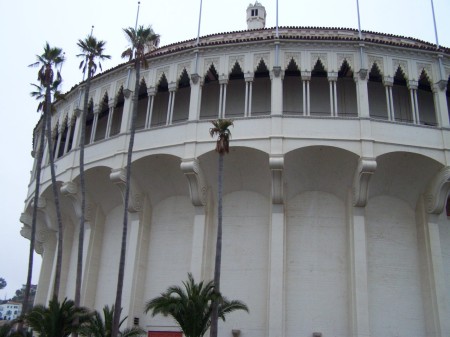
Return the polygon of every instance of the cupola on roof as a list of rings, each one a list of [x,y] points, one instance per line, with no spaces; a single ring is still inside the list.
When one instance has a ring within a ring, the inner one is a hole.
[[[247,8],[247,24],[248,30],[265,28],[266,18],[266,13],[265,8],[262,4],[257,1],[253,4],[250,3],[248,7]]]

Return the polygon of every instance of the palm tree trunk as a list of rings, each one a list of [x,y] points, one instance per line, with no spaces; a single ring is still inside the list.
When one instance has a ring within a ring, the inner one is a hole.
[[[135,83],[132,106],[132,114],[130,130],[130,136],[127,157],[125,190],[124,195],[124,205],[123,226],[121,248],[119,267],[116,297],[114,312],[114,317],[111,337],[117,337],[119,331],[122,296],[125,264],[126,246],[128,226],[128,210],[130,189],[131,177],[131,169],[132,155],[134,143],[135,131],[135,127],[137,116],[140,72],[140,59],[135,59]]]
[[[58,230],[57,258],[54,283],[53,294],[54,297],[58,298],[60,283],[61,274],[62,258],[63,232],[62,218],[61,214],[59,192],[57,183],[56,179],[56,175],[54,161],[54,155],[52,141],[51,118],[51,99],[50,84],[47,84],[46,89],[45,107],[46,123],[46,129],[47,139],[49,154],[49,158],[51,174],[52,187],[57,218]]]
[[[215,261],[214,280],[215,292],[220,294],[220,283],[221,263],[222,241],[222,230],[223,194],[223,172],[224,154],[219,153],[218,166],[218,218],[217,237],[216,246]],[[219,310],[217,301],[214,301],[212,308],[211,320],[210,333],[210,337],[217,337],[218,333],[218,312]]]
[[[40,183],[44,144],[45,138],[46,115],[44,112],[42,120],[42,129],[40,135],[37,153],[36,154],[36,161],[35,184],[35,189],[33,203],[33,208],[31,230],[29,253],[28,269],[27,274],[27,278],[24,297],[22,307],[22,314],[26,314],[28,312],[31,283],[33,267],[33,259],[34,255],[35,239],[37,216],[38,201],[40,192]],[[23,334],[22,327],[23,329],[23,322],[20,323],[17,330]]]
[[[78,244],[77,263],[77,269],[75,293],[75,297],[74,302],[76,307],[80,307],[81,292],[83,261],[84,240],[85,222],[86,189],[85,182],[84,157],[86,130],[86,119],[88,108],[88,102],[91,79],[90,66],[88,70],[88,75],[85,86],[83,109],[80,118],[81,127],[80,144],[79,142],[80,150],[79,156],[80,162],[79,161],[80,171],[80,180],[81,206]]]

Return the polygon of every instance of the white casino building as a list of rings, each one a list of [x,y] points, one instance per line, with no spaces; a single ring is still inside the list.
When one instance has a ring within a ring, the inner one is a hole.
[[[222,292],[229,297],[245,301],[251,313],[233,313],[219,327],[219,337],[312,337],[450,337],[450,225],[446,209],[450,180],[450,152],[449,93],[450,50],[416,39],[369,32],[337,28],[280,27],[277,34],[275,28],[265,28],[265,9],[257,2],[247,8],[248,30],[201,36],[198,46],[195,39],[165,46],[148,53],[149,68],[141,73],[138,120],[132,166],[132,192],[122,313],[128,315],[128,326],[137,321],[153,336],[175,336],[179,330],[169,318],[143,314],[143,304],[173,284],[180,284],[191,271],[196,279],[212,279],[217,215],[217,157],[214,140],[209,136],[210,120],[223,117],[235,120],[230,154],[225,157]],[[122,226],[124,170],[129,133],[133,76],[132,64],[123,64],[94,77],[91,89],[85,153],[88,205],[81,304],[98,310],[114,303]],[[74,298],[79,206],[79,164],[80,121],[78,117],[83,91],[83,82],[70,91],[53,116],[57,177],[60,182],[64,225],[63,269],[61,295]],[[36,250],[44,257],[35,302],[46,303],[50,298],[56,258],[57,229],[48,163],[44,166],[42,180]],[[24,209],[22,235],[29,238],[34,180],[34,169]],[[36,147],[40,125],[34,134]]]

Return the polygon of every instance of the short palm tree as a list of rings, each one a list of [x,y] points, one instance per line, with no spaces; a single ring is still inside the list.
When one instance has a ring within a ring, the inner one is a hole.
[[[145,27],[141,25],[136,29],[130,27],[123,30],[131,46],[122,53],[122,58],[129,58],[130,62],[134,58],[135,81],[132,105],[132,113],[129,143],[127,155],[126,174],[126,185],[124,195],[124,204],[123,225],[119,266],[115,306],[114,320],[112,337],[117,337],[118,333],[120,312],[121,308],[122,298],[123,283],[125,264],[126,245],[128,226],[128,211],[130,188],[132,155],[134,143],[135,129],[138,104],[140,76],[141,64],[145,69],[148,65],[145,56],[145,51],[159,45],[159,35],[154,33],[151,27]]]
[[[77,44],[82,52],[76,56],[82,58],[79,67],[85,75],[87,71],[87,79],[85,83],[84,98],[83,109],[81,113],[81,134],[79,158],[80,176],[81,209],[80,218],[78,248],[76,281],[75,292],[75,302],[76,306],[80,306],[80,300],[82,277],[84,232],[86,207],[86,193],[84,167],[84,153],[86,133],[86,118],[88,110],[88,100],[92,77],[95,73],[98,67],[102,70],[101,61],[102,60],[111,58],[111,56],[104,54],[104,51],[106,42],[97,39],[91,35],[89,35],[83,40],[80,39]],[[98,66],[96,62],[98,59]]]
[[[212,121],[213,127],[209,130],[211,137],[217,136],[216,146],[215,150],[219,153],[218,164],[218,221],[215,258],[214,280],[215,290],[220,293],[220,280],[221,264],[222,242],[222,213],[223,205],[222,207],[223,191],[223,171],[224,155],[229,152],[229,141],[231,137],[231,132],[229,128],[233,125],[233,121],[226,119],[217,119],[219,120]],[[218,329],[219,305],[217,302],[213,302],[212,319],[210,333],[210,337],[217,337]]]
[[[79,333],[83,336],[90,337],[111,337],[113,323],[114,309],[114,304],[112,307],[106,306],[103,309],[103,319],[100,313],[96,311],[91,318],[89,323],[82,327]],[[119,335],[122,337],[136,337],[145,334],[145,332],[142,328],[134,326],[136,327],[127,328],[122,331],[119,331]],[[119,327],[123,324],[127,317],[120,320]]]
[[[191,274],[188,274],[188,280],[182,283],[184,287],[174,286],[169,287],[164,293],[148,302],[145,307],[145,313],[151,311],[152,315],[162,314],[165,316],[170,316],[176,321],[186,337],[202,337],[211,325],[211,316],[213,308],[213,303],[218,303],[218,317],[225,321],[225,316],[230,313],[237,310],[244,310],[248,312],[248,308],[243,302],[236,300],[229,301],[218,292],[216,291],[213,281],[196,283]]]
[[[72,300],[65,299],[60,303],[55,296],[49,303],[48,307],[41,305],[36,305],[29,313],[24,316],[25,323],[35,332],[39,334],[40,337],[67,337],[71,334],[79,331],[81,326],[88,323],[91,315],[87,308],[80,307],[76,307]],[[79,322],[76,324],[73,322]]]
[[[49,151],[49,156],[53,194],[58,226],[58,240],[57,261],[56,265],[54,287],[53,292],[55,296],[58,296],[60,283],[62,256],[63,230],[62,219],[60,208],[59,190],[56,180],[56,175],[54,163],[54,156],[52,143],[51,126],[52,102],[52,92],[55,93],[62,80],[61,75],[57,68],[60,65],[64,62],[63,52],[61,48],[51,47],[47,41],[44,47],[44,52],[40,55],[36,55],[37,62],[29,66],[40,66],[38,73],[38,80],[40,84],[45,90],[44,102],[40,107],[42,108],[44,117],[43,119],[42,132],[47,134],[47,143]],[[42,135],[38,151],[36,178],[36,185],[40,180],[40,167],[42,163],[43,149],[42,151],[43,141]],[[31,284],[30,265],[25,294],[23,311],[25,314],[28,309],[27,303]],[[33,231],[35,231],[35,225],[37,210],[33,209],[32,232],[32,242],[34,239]],[[35,190],[34,207],[36,206],[39,195]],[[30,256],[33,254],[30,248]]]

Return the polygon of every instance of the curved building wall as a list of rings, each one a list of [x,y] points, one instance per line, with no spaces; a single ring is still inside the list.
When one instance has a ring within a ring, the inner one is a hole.
[[[224,295],[246,301],[251,313],[233,313],[219,327],[219,336],[224,337],[239,329],[242,336],[310,336],[317,332],[325,336],[400,336],[417,337],[450,335],[450,252],[450,226],[445,207],[450,186],[449,150],[450,138],[448,76],[450,72],[449,50],[442,49],[442,70],[434,46],[417,40],[366,32],[364,46],[354,30],[281,27],[278,41],[270,29],[226,33],[202,37],[196,60],[195,40],[160,48],[147,54],[150,68],[143,69],[138,102],[132,103],[133,72],[129,75],[126,63],[95,77],[92,82],[85,152],[87,197],[87,211],[83,263],[82,304],[98,310],[115,299],[123,214],[122,196],[132,105],[138,104],[137,127],[133,157],[123,301],[123,313],[129,317],[125,324],[132,326],[135,317],[147,331],[179,331],[172,319],[160,316],[152,317],[143,313],[144,304],[169,286],[183,282],[190,271],[197,280],[213,277],[217,216],[217,158],[214,141],[209,135],[210,119],[234,118],[230,153],[225,158],[222,281]],[[64,225],[63,269],[60,296],[74,297],[80,208],[79,179],[80,108],[83,86],[79,85],[69,92],[65,101],[57,102],[52,120]],[[47,153],[42,173],[36,249],[43,257],[36,302],[45,304],[50,298],[54,275],[57,234]],[[29,238],[35,173],[34,166],[23,216],[22,235]],[[36,151],[41,124],[37,125],[34,137]],[[279,57],[274,44],[279,43]]]

